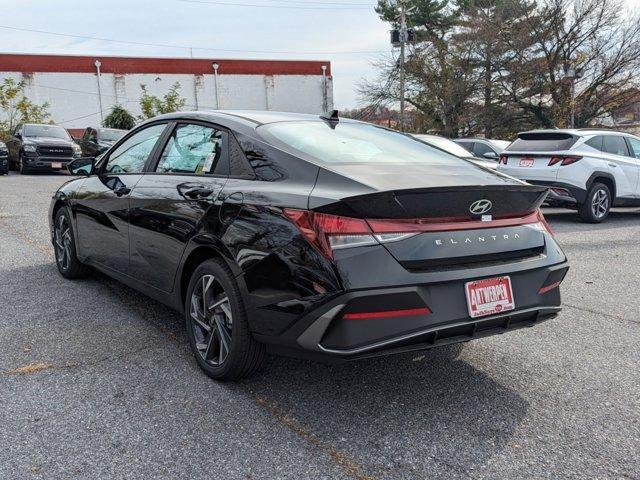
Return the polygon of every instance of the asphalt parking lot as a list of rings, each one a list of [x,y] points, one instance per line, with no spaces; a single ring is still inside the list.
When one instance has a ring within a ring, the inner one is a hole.
[[[236,385],[212,382],[199,370],[186,344],[182,316],[98,273],[85,280],[68,282],[57,274],[48,235],[47,212],[50,196],[68,176],[18,176],[0,177],[0,479],[42,478],[383,479],[408,478],[640,478],[640,211],[615,211],[605,225],[581,224],[573,212],[552,209],[546,213],[572,263],[563,287],[564,310],[560,318],[535,327],[450,348],[336,366],[272,357],[261,374]]]

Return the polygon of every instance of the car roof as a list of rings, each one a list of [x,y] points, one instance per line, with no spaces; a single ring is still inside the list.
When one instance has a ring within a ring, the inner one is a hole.
[[[623,135],[627,136],[632,134],[626,132],[622,132],[613,130],[594,128],[580,128],[578,129],[540,129],[521,132],[517,135],[523,134],[540,133],[564,133],[582,137],[586,136],[601,135]]]
[[[288,112],[267,111],[255,110],[201,110],[197,111],[176,112],[156,117],[153,119],[176,119],[185,118],[198,119],[207,118],[212,121],[235,118],[238,121],[242,121],[248,124],[258,125],[288,121],[315,121],[320,120],[320,114],[312,114]],[[340,121],[357,122],[354,120],[340,117]]]

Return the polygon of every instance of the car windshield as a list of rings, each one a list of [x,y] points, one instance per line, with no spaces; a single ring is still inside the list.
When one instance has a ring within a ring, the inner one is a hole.
[[[460,157],[469,157],[471,156],[470,152],[460,145],[451,140],[446,138],[433,135],[416,135],[416,138],[429,144],[435,146],[444,150],[447,152]]]
[[[26,125],[24,128],[24,137],[47,137],[58,138],[68,140],[70,139],[68,132],[63,128],[59,126],[55,125]]]
[[[379,163],[394,164],[425,163],[459,165],[462,160],[457,157],[430,146],[408,135],[365,123],[340,122],[333,127],[323,121],[301,121],[299,122],[282,122],[269,124],[259,127],[259,131],[272,139],[276,145],[280,144],[326,164],[349,163],[365,163],[375,164]]]
[[[115,141],[121,138],[126,132],[125,130],[111,129],[100,129],[99,136],[101,140],[111,141]]]

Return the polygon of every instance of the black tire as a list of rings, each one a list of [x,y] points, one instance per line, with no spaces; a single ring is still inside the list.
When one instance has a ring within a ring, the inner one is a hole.
[[[185,322],[190,345],[197,362],[207,375],[216,380],[229,381],[247,377],[259,370],[265,359],[265,346],[254,340],[250,332],[245,306],[235,279],[224,262],[219,259],[209,259],[199,265],[191,276],[185,300]],[[231,343],[223,359],[225,347],[220,337],[226,338],[226,343]],[[202,315],[206,308],[208,315]]]
[[[578,211],[582,220],[589,223],[600,223],[606,219],[609,215],[612,202],[611,193],[607,185],[600,183],[594,183],[589,189],[586,196],[585,202],[579,206]]]
[[[54,248],[56,263],[58,270],[62,276],[68,279],[73,279],[86,277],[92,270],[77,259],[73,228],[69,211],[65,206],[57,211],[54,221]]]
[[[20,174],[27,174],[29,173],[29,169],[25,167],[22,157],[22,154],[19,154],[19,160],[18,167]]]

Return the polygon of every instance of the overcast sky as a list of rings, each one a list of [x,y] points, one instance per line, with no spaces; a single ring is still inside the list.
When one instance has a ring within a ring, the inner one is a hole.
[[[188,47],[193,46],[193,56],[203,58],[257,58],[331,60],[333,70],[335,105],[339,109],[355,107],[358,102],[355,87],[361,79],[376,76],[370,62],[390,52],[388,25],[382,22],[373,10],[376,0],[88,0],[0,0],[0,53],[61,53],[68,54],[188,57],[191,53]],[[68,37],[24,30],[36,30],[105,39],[101,40]],[[113,42],[106,39],[155,44],[166,46],[141,45]],[[640,0],[625,0],[629,5],[638,6]],[[11,27],[23,30],[13,30],[2,27]]]

